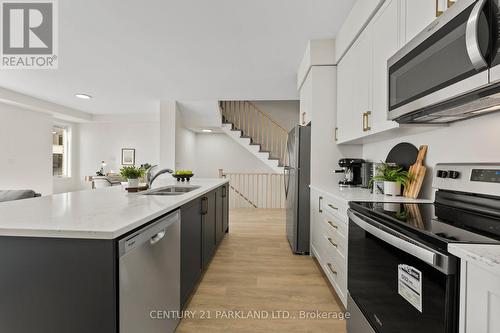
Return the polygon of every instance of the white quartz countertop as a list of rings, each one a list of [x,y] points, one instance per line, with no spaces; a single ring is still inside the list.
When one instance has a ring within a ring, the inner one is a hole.
[[[339,200],[345,201],[347,203],[351,201],[370,202],[390,202],[413,203],[430,203],[434,202],[430,199],[415,199],[407,198],[400,196],[389,196],[381,194],[377,194],[371,193],[369,189],[357,187],[352,188],[335,186],[329,187],[325,189],[321,187],[312,185],[311,189],[318,191],[331,196]]]
[[[460,258],[469,262],[480,266],[500,276],[500,245],[490,244],[450,244],[448,247],[448,251],[454,255]]]
[[[164,214],[174,210],[186,203],[228,182],[226,179],[199,179],[193,178],[189,184],[201,186],[200,188],[181,195],[168,196],[143,195],[136,193],[128,193],[120,186],[66,193],[23,200],[0,203],[0,236],[52,237],[67,238],[106,239],[114,239]],[[153,186],[155,188],[177,184],[176,180],[165,177],[159,177]]]

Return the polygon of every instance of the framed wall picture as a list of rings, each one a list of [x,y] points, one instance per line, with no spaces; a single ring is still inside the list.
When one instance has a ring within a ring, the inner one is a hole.
[[[135,165],[135,149],[131,148],[122,148],[122,152],[121,157],[122,161],[121,162],[122,165]]]

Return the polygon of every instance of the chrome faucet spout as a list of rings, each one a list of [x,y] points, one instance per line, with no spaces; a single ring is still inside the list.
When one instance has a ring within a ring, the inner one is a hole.
[[[160,170],[153,175],[152,174],[152,170],[158,165],[156,165],[149,168],[146,173],[146,178],[148,186],[148,188],[151,188],[155,179],[159,176],[163,174],[168,173],[172,174],[174,172],[173,170],[168,168]]]

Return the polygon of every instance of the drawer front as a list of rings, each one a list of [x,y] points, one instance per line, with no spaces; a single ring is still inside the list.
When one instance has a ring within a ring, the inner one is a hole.
[[[321,252],[321,250],[312,245],[311,250],[318,261],[329,282],[335,290],[338,296],[341,300],[344,306],[347,307],[347,271],[336,264],[333,261],[327,254]]]
[[[327,254],[322,258],[322,262],[321,264],[324,271],[330,282],[336,291],[339,297],[346,307],[347,295],[347,273],[346,269],[335,263],[335,261]]]
[[[348,238],[348,226],[347,222],[334,216],[330,214],[324,214],[321,216],[322,226],[323,230],[326,232],[334,235],[334,237],[338,238],[338,241],[347,242]]]
[[[330,197],[325,197],[322,204],[323,211],[336,217],[342,220],[347,221],[347,210],[348,208],[346,203],[332,198]]]
[[[347,263],[347,250],[345,244],[340,242],[331,235],[324,234],[320,244],[322,248],[322,252],[330,257],[334,261],[336,265],[340,266],[341,268],[346,267]]]

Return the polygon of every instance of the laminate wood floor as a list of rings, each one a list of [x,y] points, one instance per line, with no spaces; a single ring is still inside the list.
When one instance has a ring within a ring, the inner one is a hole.
[[[292,254],[286,239],[284,214],[284,210],[258,209],[237,209],[230,212],[230,230],[221,243],[210,265],[186,309],[195,318],[183,318],[176,332],[180,333],[195,332],[324,332],[345,333],[345,320],[334,319],[345,310],[334,297],[314,260],[308,256],[297,256]],[[304,319],[303,315],[314,315],[317,311],[335,318],[325,319]]]

